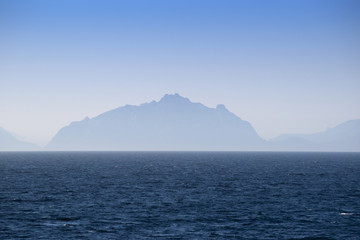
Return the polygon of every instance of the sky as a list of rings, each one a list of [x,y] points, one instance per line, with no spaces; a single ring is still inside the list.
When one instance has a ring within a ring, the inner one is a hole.
[[[43,146],[63,127],[74,121],[96,116],[106,111],[128,104],[136,105],[154,100],[159,100],[166,93],[178,93],[194,102],[200,102],[209,107],[223,104],[239,117],[250,122],[261,137],[268,139],[286,133],[312,133],[322,131],[348,120],[360,118],[360,1],[356,0],[220,0],[216,1],[210,0],[127,0],[120,1],[102,0],[0,0],[0,125],[20,138]]]

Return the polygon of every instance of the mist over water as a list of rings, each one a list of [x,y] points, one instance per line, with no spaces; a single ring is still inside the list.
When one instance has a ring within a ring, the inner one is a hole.
[[[31,238],[36,239],[236,239],[358,239],[360,228],[360,153],[264,153],[242,152],[73,152],[7,153],[1,152],[0,161],[0,239]]]

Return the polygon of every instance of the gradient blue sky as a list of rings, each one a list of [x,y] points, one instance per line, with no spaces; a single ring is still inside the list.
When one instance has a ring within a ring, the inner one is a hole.
[[[81,120],[86,116],[93,117],[105,111],[127,104],[138,104],[160,99],[165,93],[176,93],[214,108],[219,102],[243,119],[250,121],[261,137],[268,138],[284,133],[310,133],[320,131],[351,119],[360,118],[360,0],[286,0],[212,1],[178,0],[155,1],[65,0],[0,0],[0,125],[25,139],[44,145],[62,127],[73,121]]]

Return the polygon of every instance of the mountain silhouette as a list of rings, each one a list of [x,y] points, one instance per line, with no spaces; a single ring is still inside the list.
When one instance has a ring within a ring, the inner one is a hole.
[[[355,120],[351,120],[338,125],[332,128],[329,128],[325,131],[313,134],[285,134],[270,140],[270,142],[272,145],[272,149],[276,150],[287,151],[360,151],[360,118]]]
[[[4,129],[0,127],[0,151],[28,151],[39,150],[40,148],[34,144],[21,141],[17,139],[10,133]]]
[[[53,150],[260,150],[266,142],[260,138],[250,123],[241,119],[226,109],[224,105],[219,105],[215,108],[210,108],[205,106],[200,103],[194,103],[178,94],[166,94],[160,101],[156,102],[145,103],[138,106],[128,105],[106,112],[94,118],[87,118],[78,122],[74,122],[60,130],[48,144],[46,149]]]

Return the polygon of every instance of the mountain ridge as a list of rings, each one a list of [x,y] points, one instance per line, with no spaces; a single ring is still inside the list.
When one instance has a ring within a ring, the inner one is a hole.
[[[165,94],[160,100],[143,103],[139,105],[126,105],[107,111],[92,118],[86,117],[80,121],[75,121],[60,129],[44,148],[17,139],[10,133],[0,127],[0,151],[69,150],[97,150],[101,151],[112,150],[120,151],[124,150],[135,151],[229,151],[331,151],[360,152],[360,119],[355,119],[344,122],[326,130],[311,134],[283,134],[266,141],[260,137],[250,123],[242,119],[230,111],[222,104],[218,104],[215,108],[207,107],[201,103],[193,102],[188,98],[183,97],[176,93],[174,94]]]
[[[333,151],[360,151],[360,119],[353,119],[339,124],[334,127],[327,129],[323,131],[311,134],[283,134],[275,138],[269,140],[269,142],[273,144],[274,148],[278,150],[300,150]],[[299,146],[300,140],[303,145]]]
[[[4,129],[5,128],[0,127],[0,151],[33,151],[40,150],[40,147],[32,143],[30,143],[19,140],[15,137],[9,132]]]
[[[74,122],[60,130],[50,142],[47,147],[51,149],[66,148],[89,149],[86,144],[92,145],[90,149],[123,150],[205,150],[209,149],[220,150],[258,149],[254,144],[261,145],[266,141],[259,137],[249,122],[246,122],[229,111],[222,105],[218,105],[217,108],[210,108],[200,103],[194,103],[178,94],[167,94],[158,101],[154,101],[136,106],[132,105],[126,105],[104,113],[90,119],[85,119],[79,122]]]

